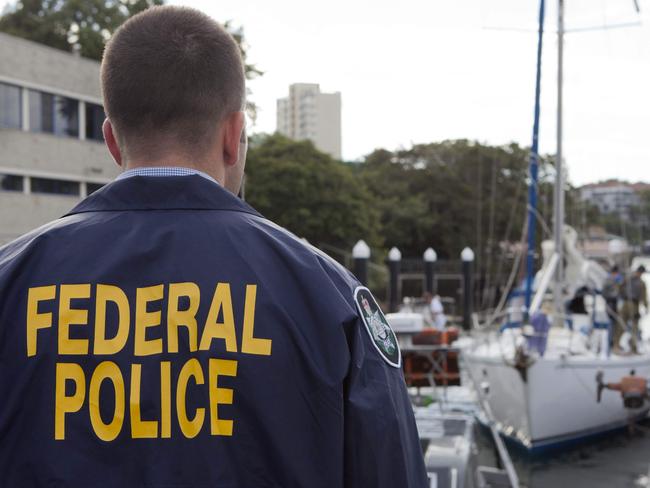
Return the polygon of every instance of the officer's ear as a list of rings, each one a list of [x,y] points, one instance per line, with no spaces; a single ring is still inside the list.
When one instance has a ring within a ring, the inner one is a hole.
[[[230,113],[225,119],[222,126],[223,128],[222,134],[223,134],[222,157],[226,167],[236,165],[240,158],[240,146],[242,143],[242,134],[244,130],[245,120],[245,114],[241,111]]]
[[[102,129],[105,143],[111,155],[118,166],[122,167],[122,158],[121,151],[110,120],[106,118],[103,124]]]

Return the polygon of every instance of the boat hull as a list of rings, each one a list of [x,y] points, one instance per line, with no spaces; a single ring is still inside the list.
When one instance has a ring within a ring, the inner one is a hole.
[[[567,356],[554,359],[540,358],[527,368],[525,380],[517,370],[499,357],[481,356],[467,351],[465,358],[473,377],[479,381],[487,381],[490,387],[486,398],[500,432],[523,445],[526,449],[535,451],[560,448],[583,438],[594,436],[626,426],[631,418],[639,418],[647,414],[647,408],[632,410],[626,409],[618,392],[603,391],[601,402],[597,402],[596,373],[602,371],[605,382],[617,382],[633,368],[640,377],[650,377],[650,355],[632,356],[628,358],[594,359]]]

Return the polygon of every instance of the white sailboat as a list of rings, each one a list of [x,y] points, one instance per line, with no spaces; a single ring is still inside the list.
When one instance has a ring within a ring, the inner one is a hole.
[[[464,360],[472,375],[487,386],[485,396],[501,433],[515,440],[529,450],[538,451],[559,448],[591,436],[598,435],[626,426],[630,420],[647,414],[648,406],[635,409],[626,409],[618,394],[603,395],[601,402],[597,402],[597,373],[602,372],[605,382],[616,382],[634,370],[639,377],[650,377],[650,349],[642,341],[638,355],[621,356],[610,354],[608,322],[604,300],[598,295],[587,295],[585,313],[570,313],[562,317],[564,323],[544,331],[524,322],[520,300],[514,299],[502,331],[489,333],[481,339],[477,338],[463,352]],[[583,259],[577,252],[570,239],[564,239],[568,272],[580,270],[578,277],[572,274],[569,289],[575,291],[585,286],[595,290],[602,287],[601,270],[598,265]],[[542,316],[535,310],[548,292],[549,278],[553,273],[557,255],[553,252],[535,281],[537,285],[537,292],[528,315],[532,317]],[[545,243],[547,252],[552,250],[552,243]],[[547,320],[553,321],[554,311],[547,315]]]
[[[564,224],[564,186],[562,164],[562,76],[564,20],[564,0],[558,0],[558,117],[555,198],[554,241],[543,243],[544,264],[536,276],[533,271],[535,244],[537,153],[541,52],[543,32],[544,0],[540,0],[540,8],[536,100],[529,195],[527,278],[523,295],[512,299],[503,315],[500,331],[480,333],[463,351],[464,360],[473,377],[480,380],[497,428],[503,434],[533,451],[558,448],[580,440],[626,426],[630,419],[648,414],[648,404],[634,410],[625,408],[619,395],[604,395],[600,403],[596,402],[598,388],[596,377],[600,371],[605,382],[614,382],[634,371],[640,377],[650,377],[650,348],[642,344],[638,354],[626,356],[612,355],[609,350],[609,333],[611,329],[602,297],[595,292],[602,289],[605,272],[600,266],[583,258],[576,248],[576,232]],[[567,311],[565,304],[577,291],[587,289],[583,310],[573,313]]]

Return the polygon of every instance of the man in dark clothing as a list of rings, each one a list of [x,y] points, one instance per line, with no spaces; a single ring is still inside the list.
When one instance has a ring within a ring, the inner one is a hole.
[[[402,375],[399,345],[375,299],[346,269],[263,217],[235,196],[240,189],[246,152],[243,66],[237,44],[221,26],[194,9],[158,6],[132,18],[118,30],[108,44],[102,64],[102,87],[107,117],[103,129],[108,150],[125,172],[114,182],[92,194],[67,215],[24,236],[0,250],[0,487],[282,488],[425,488],[428,484],[412,410]]]
[[[619,270],[618,266],[614,265],[611,268],[603,286],[602,294],[607,306],[607,315],[610,321],[610,327],[613,332],[612,337],[612,344],[615,349],[619,349],[618,343],[615,339],[620,340],[620,337],[623,332],[622,326],[619,322],[618,313],[618,303],[620,296],[621,286],[623,282],[623,277]]]
[[[630,332],[631,336],[630,345],[632,352],[637,353],[637,342],[639,335],[640,306],[643,305],[647,309],[648,303],[646,285],[642,278],[643,273],[646,271],[644,266],[639,266],[635,272],[625,280],[621,288],[621,295],[624,301],[621,315],[622,319],[630,328]]]

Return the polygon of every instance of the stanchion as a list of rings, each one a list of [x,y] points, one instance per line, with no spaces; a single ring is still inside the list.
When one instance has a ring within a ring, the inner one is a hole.
[[[364,286],[367,286],[368,282],[368,262],[371,254],[371,250],[364,240],[359,240],[352,249],[353,265],[353,273]]]
[[[437,255],[434,249],[429,247],[425,251],[423,255],[424,264],[425,270],[425,291],[434,294],[434,267],[437,260]]]
[[[388,259],[390,278],[389,303],[389,312],[396,312],[398,307],[399,300],[398,291],[398,284],[400,271],[401,257],[401,253],[395,246],[389,250]]]
[[[472,264],[474,260],[474,252],[469,247],[465,247],[461,253],[463,282],[463,328],[467,330],[471,329],[472,303],[473,288],[472,281]]]

